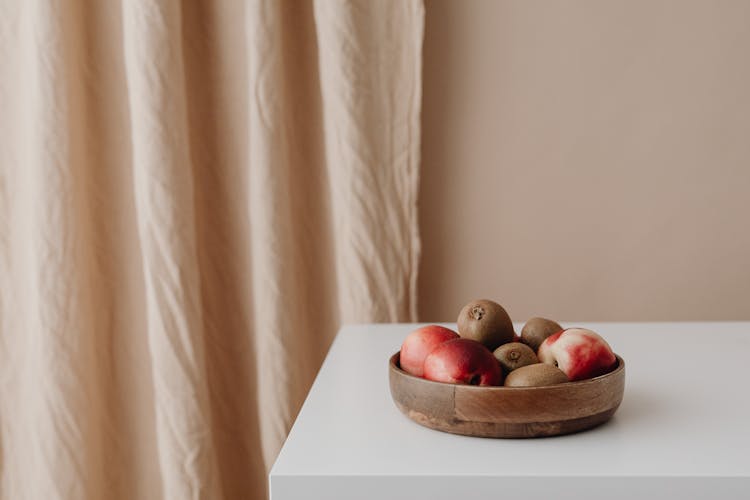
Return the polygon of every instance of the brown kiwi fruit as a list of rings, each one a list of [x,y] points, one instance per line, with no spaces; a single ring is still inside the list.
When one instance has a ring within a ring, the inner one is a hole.
[[[481,299],[472,301],[464,306],[460,312],[457,320],[458,332],[461,337],[475,340],[483,344],[492,351],[502,344],[512,342],[515,334],[511,320],[505,309],[497,303],[490,300]]]
[[[542,363],[538,363],[521,367],[509,373],[506,378],[504,385],[511,387],[529,387],[553,385],[568,382],[568,378],[563,371],[553,365]]]
[[[556,322],[545,318],[535,317],[528,320],[522,329],[521,334],[521,341],[530,347],[536,352],[545,339],[553,334],[563,330],[563,327]]]
[[[506,374],[518,368],[533,364],[540,363],[534,351],[528,345],[518,342],[509,342],[498,347],[493,354],[500,364]]]

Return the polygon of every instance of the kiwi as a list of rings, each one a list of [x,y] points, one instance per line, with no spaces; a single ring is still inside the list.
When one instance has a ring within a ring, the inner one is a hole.
[[[460,337],[476,340],[492,351],[502,344],[512,342],[515,334],[511,320],[505,309],[497,303],[490,300],[481,299],[473,301],[465,305],[459,314],[457,322]]]
[[[521,341],[530,347],[536,352],[545,339],[553,334],[563,330],[562,326],[556,322],[545,318],[535,317],[528,320],[522,329],[521,334]]]
[[[493,354],[500,364],[506,374],[518,368],[533,364],[540,362],[539,361],[534,351],[528,345],[518,342],[511,342],[502,345],[495,350]]]
[[[552,365],[543,363],[538,363],[521,367],[513,371],[507,375],[504,385],[511,387],[529,387],[553,385],[568,382],[568,378],[564,372],[558,368]]]

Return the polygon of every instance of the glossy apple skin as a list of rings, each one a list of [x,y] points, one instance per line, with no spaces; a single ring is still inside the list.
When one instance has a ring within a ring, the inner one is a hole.
[[[424,378],[439,382],[487,386],[500,385],[503,378],[500,366],[492,353],[483,344],[470,339],[460,338],[442,343],[427,356],[424,363]]]
[[[549,364],[556,364],[568,377],[570,381],[582,380],[602,375],[612,370],[616,362],[616,357],[609,345],[602,337],[590,330],[582,328],[570,328],[554,334],[547,338],[540,346],[537,354],[540,361]]]
[[[423,366],[425,358],[439,345],[445,342],[459,337],[458,333],[452,330],[436,325],[429,325],[417,329],[411,332],[402,343],[400,354],[400,365],[403,370],[413,375],[423,377]]]

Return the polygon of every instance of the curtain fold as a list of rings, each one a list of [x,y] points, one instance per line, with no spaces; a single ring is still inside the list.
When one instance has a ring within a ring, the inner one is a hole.
[[[0,1],[0,499],[265,499],[267,474],[339,326],[344,322],[415,321],[418,252],[417,204],[423,7],[421,1],[317,1],[181,2],[177,0],[133,0],[116,4],[79,0]]]
[[[194,168],[189,147],[185,74],[183,62],[181,1],[177,0],[158,2],[150,0],[123,1],[123,40],[132,150],[133,186],[144,279],[148,342],[153,381],[157,449],[164,498],[220,498],[216,470],[204,351],[200,274],[196,245],[196,229],[193,172]]]

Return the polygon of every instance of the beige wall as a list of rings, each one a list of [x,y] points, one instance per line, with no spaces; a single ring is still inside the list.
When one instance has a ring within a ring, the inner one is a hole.
[[[423,321],[454,320],[461,305],[473,297],[491,297],[505,304],[515,321],[537,314],[565,320],[645,320],[750,319],[750,1],[472,1],[428,0],[424,52],[423,151],[420,211],[423,244],[420,277],[420,316]]]

